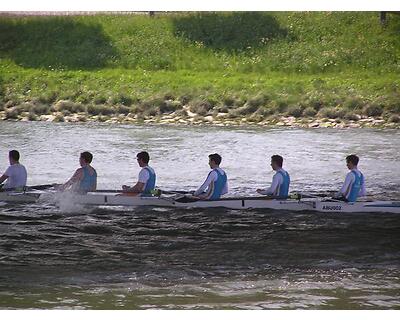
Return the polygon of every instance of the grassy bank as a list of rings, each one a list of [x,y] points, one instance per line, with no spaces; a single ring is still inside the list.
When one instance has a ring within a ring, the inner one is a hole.
[[[63,120],[78,112],[80,121],[89,119],[128,118],[138,121],[149,119],[161,119],[172,114],[177,119],[212,119],[241,120],[245,118],[252,122],[281,122],[282,116],[300,119],[324,118],[355,122],[371,117],[391,123],[400,123],[400,113],[400,17],[392,16],[386,28],[380,25],[377,13],[241,13],[237,14],[169,15],[152,18],[145,16],[112,16],[0,18],[0,119],[39,119],[43,115],[53,113],[54,119]]]

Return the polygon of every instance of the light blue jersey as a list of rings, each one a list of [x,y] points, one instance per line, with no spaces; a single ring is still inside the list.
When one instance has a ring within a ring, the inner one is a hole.
[[[156,182],[156,175],[154,170],[150,169],[150,167],[144,167],[143,169],[147,171],[149,175],[149,177],[144,187],[144,189],[142,193],[146,195],[151,194],[151,191],[155,188]]]
[[[93,175],[90,175],[89,168],[87,167],[83,167],[83,177],[81,181],[80,182],[78,191],[83,192],[94,191],[96,187],[97,181],[97,174],[96,170],[93,169],[94,171]]]
[[[359,176],[355,170],[352,170],[351,172],[354,176],[354,181],[350,188],[349,192],[347,197],[346,197],[349,202],[355,202],[357,199],[360,193],[361,187],[363,186],[364,182],[364,177],[361,171]]]
[[[217,173],[217,179],[213,184],[213,189],[211,194],[209,198],[211,200],[215,200],[220,199],[221,196],[227,182],[227,176],[225,172],[221,173],[220,170],[214,169],[213,171]]]
[[[282,177],[282,183],[279,185],[276,196],[283,198],[287,198],[289,193],[290,177],[287,171],[280,169],[281,170],[277,171],[277,174],[280,174]]]

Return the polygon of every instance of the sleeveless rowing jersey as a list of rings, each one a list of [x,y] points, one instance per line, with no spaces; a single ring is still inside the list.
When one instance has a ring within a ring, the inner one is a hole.
[[[278,170],[277,173],[275,173],[281,175],[282,179],[282,181],[277,190],[276,196],[284,198],[287,198],[289,193],[290,177],[287,171],[286,171],[282,169]]]
[[[220,198],[227,182],[227,176],[225,172],[221,169],[212,169],[214,170],[210,172],[214,172],[217,174],[217,178],[214,182],[213,180],[212,191],[212,192],[209,198],[208,199],[212,200],[216,200]]]
[[[93,174],[91,175],[88,167],[83,167],[83,177],[79,185],[79,191],[86,192],[90,191],[94,191],[96,187],[97,181],[97,173],[95,169],[93,169]]]
[[[151,194],[151,191],[155,188],[156,182],[156,175],[154,169],[149,166],[145,166],[147,167],[144,167],[139,175],[139,182],[141,182],[145,183],[145,185],[142,194],[149,195],[147,194]],[[140,181],[142,180],[146,180],[147,181]],[[147,180],[146,177],[146,176],[148,176]]]
[[[362,173],[360,172],[359,171],[359,175],[356,170],[352,170],[351,173],[352,174],[354,175],[354,181],[349,189],[349,191],[347,195],[345,195],[347,200],[350,202],[355,202],[357,199],[363,184],[364,184],[364,177]]]

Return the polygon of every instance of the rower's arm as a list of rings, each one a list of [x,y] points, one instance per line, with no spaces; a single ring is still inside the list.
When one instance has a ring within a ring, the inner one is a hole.
[[[74,184],[80,181],[83,177],[83,172],[82,168],[78,169],[77,169],[72,177],[64,184],[59,188],[62,190],[64,190],[68,188]]]
[[[342,187],[339,192],[340,195],[347,196],[351,185],[352,184],[354,179],[354,175],[349,172],[346,176],[345,181]]]
[[[274,174],[272,182],[271,187],[268,188],[263,190],[260,190],[259,193],[265,195],[274,195],[276,192],[281,182],[282,178],[280,174]]]
[[[135,193],[139,193],[143,192],[145,185],[145,183],[139,182],[137,182],[133,187],[125,186],[126,185],[122,186],[122,187],[125,192]]]
[[[216,173],[213,170],[208,176],[204,183],[195,191],[194,196],[197,196],[201,194],[209,187],[212,182],[216,180],[216,176],[215,178]]]

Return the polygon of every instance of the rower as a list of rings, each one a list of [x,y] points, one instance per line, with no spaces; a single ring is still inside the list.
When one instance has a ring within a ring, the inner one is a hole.
[[[86,193],[91,191],[95,191],[97,186],[97,173],[95,169],[90,165],[93,159],[93,155],[90,152],[86,151],[80,154],[79,162],[82,168],[77,169],[72,177],[64,184],[57,188],[63,191],[71,187],[72,190],[79,193]]]
[[[144,151],[137,154],[137,159],[138,165],[142,168],[139,174],[138,181],[133,187],[125,185],[121,186],[124,192],[124,195],[134,196],[139,195],[151,195],[152,190],[154,190],[156,182],[156,175],[154,169],[149,166],[150,157],[148,152]]]
[[[204,183],[195,191],[193,195],[201,199],[208,200],[218,200],[220,197],[228,192],[227,176],[224,170],[219,167],[222,160],[222,157],[218,154],[209,154],[209,165],[212,170],[209,173]]]
[[[346,176],[345,181],[341,189],[336,195],[334,199],[343,201],[348,202],[355,202],[359,196],[366,196],[365,181],[363,174],[358,170],[357,166],[359,161],[359,157],[353,154],[346,157],[346,161],[347,167],[350,171]]]
[[[264,189],[257,189],[256,191],[260,194],[278,198],[287,198],[289,192],[290,178],[289,173],[282,168],[283,164],[283,157],[279,155],[273,155],[271,158],[271,167],[276,173],[274,174],[271,187]]]
[[[17,150],[10,150],[9,153],[9,161],[10,165],[5,172],[0,178],[0,184],[7,180],[4,186],[4,189],[12,189],[25,188],[27,181],[27,173],[26,169],[23,165],[19,163],[20,155]]]

